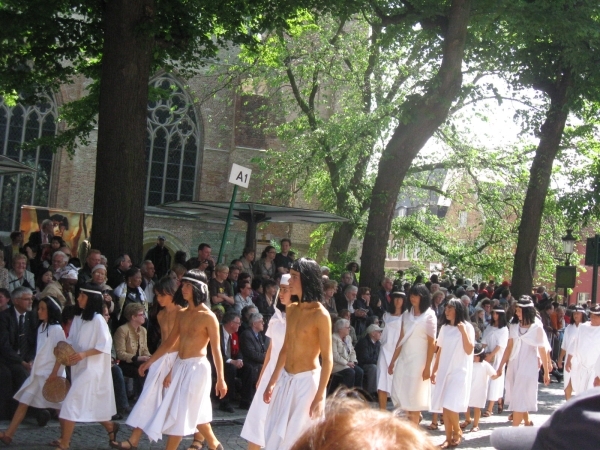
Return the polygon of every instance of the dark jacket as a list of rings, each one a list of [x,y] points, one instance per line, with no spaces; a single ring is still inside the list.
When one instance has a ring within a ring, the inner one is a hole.
[[[240,349],[243,356],[244,364],[249,366],[258,368],[260,370],[263,365],[269,343],[269,337],[264,337],[262,333],[258,333],[258,339],[255,335],[253,329],[249,329],[240,334]]]
[[[378,296],[381,301],[381,308],[384,312],[388,312],[392,313],[394,312],[393,307],[393,302],[388,301],[387,295],[385,290],[382,289],[378,291]]]
[[[369,335],[360,338],[355,347],[355,350],[357,358],[358,363],[360,366],[368,364],[377,364],[378,359],[381,345],[379,341],[373,343]]]
[[[116,289],[119,285],[125,281],[124,272],[117,268],[112,268],[108,271],[107,282],[107,283],[111,288]]]
[[[168,272],[171,267],[171,256],[167,248],[156,245],[148,251],[145,257],[145,260],[149,260],[153,262],[157,279],[161,279]]]
[[[19,348],[18,343],[18,325],[17,318],[14,306],[12,306],[0,313],[0,361],[7,363],[13,363],[30,362],[35,358],[36,350],[37,329],[38,321],[33,312],[27,312],[25,315],[25,332],[27,339],[27,349],[24,355],[18,355]]]

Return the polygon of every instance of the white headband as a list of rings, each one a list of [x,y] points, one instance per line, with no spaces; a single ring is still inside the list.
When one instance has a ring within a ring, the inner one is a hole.
[[[498,313],[505,313],[507,312],[503,309],[494,309],[491,311]]]
[[[589,310],[589,313],[592,314],[596,315],[600,315],[600,310],[596,311]]]
[[[57,306],[60,312],[61,311],[62,313],[62,308],[58,302],[52,297],[50,296],[45,297],[51,300],[53,304]]]
[[[80,287],[80,292],[86,292],[84,293],[94,294],[102,296],[102,293],[99,291],[92,290],[81,288]]]
[[[208,295],[208,288],[207,284],[200,280],[195,279],[190,277],[182,277],[181,280],[191,282],[199,286],[201,290],[204,294]]]
[[[533,301],[530,300],[528,303],[522,304],[518,303],[517,302],[516,307],[523,308],[533,307],[535,306],[533,302]]]

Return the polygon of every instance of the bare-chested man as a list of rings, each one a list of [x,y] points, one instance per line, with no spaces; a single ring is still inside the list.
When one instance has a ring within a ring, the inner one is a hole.
[[[149,425],[144,430],[152,440],[159,440],[163,434],[169,435],[166,450],[176,450],[183,436],[193,434],[198,430],[206,439],[210,449],[224,449],[213,434],[210,424],[212,420],[212,407],[210,397],[211,368],[206,356],[208,343],[212,342],[212,354],[217,373],[216,392],[221,398],[226,395],[227,387],[224,378],[217,318],[205,305],[208,298],[208,289],[206,275],[197,269],[185,273],[181,280],[181,292],[189,307],[177,313],[172,331],[168,337],[150,359],[140,367],[139,371],[142,375],[154,362],[174,348],[178,348],[178,357],[172,369],[171,383],[160,406]],[[203,444],[199,441],[195,441],[190,448],[197,449]]]
[[[299,298],[299,303],[290,305],[286,308],[287,324],[285,339],[273,374],[264,392],[264,402],[270,403],[265,426],[265,449],[270,450],[288,450],[310,424],[310,420],[320,418],[323,413],[327,383],[333,366],[332,353],[332,339],[330,315],[320,302],[322,295],[321,269],[313,259],[301,258],[294,263],[290,271],[291,278],[289,283],[291,295]],[[322,359],[322,366],[319,365],[319,354]]]

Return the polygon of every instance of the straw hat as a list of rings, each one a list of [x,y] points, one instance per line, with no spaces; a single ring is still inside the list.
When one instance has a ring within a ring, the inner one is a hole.
[[[50,380],[47,380],[43,387],[42,394],[44,398],[48,401],[53,403],[57,403],[62,402],[65,398],[70,388],[70,382],[66,378],[62,377],[58,377]]]
[[[59,341],[54,350],[54,354],[56,358],[62,365],[69,366],[75,365],[77,363],[71,363],[68,358],[76,353],[71,345],[64,341]]]

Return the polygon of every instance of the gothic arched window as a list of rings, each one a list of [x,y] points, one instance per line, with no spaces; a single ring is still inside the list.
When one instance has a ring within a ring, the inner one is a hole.
[[[48,206],[51,173],[54,153],[50,147],[45,146],[23,149],[22,144],[33,140],[37,138],[55,135],[57,130],[56,119],[56,106],[52,98],[46,96],[46,101],[33,106],[27,106],[18,104],[13,107],[6,105],[0,97],[0,154],[4,155],[36,169],[36,173],[0,176],[0,231],[13,231],[17,229],[20,217],[20,209],[21,205]]]
[[[191,99],[177,81],[172,77],[166,74],[151,80],[151,87],[158,88],[171,92],[169,98],[149,102],[148,109],[148,136],[146,157],[148,164],[146,199],[146,206],[154,206],[164,203],[179,200],[193,200],[198,170],[198,157],[201,140],[201,133],[195,110]]]

